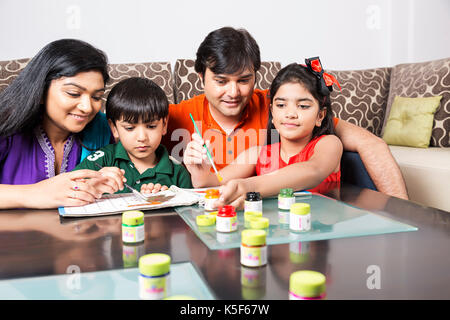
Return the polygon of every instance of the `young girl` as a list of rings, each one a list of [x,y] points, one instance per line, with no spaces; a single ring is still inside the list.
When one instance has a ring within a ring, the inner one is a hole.
[[[89,151],[86,146],[94,150],[107,144],[110,140],[111,135],[105,116],[100,113],[105,86],[108,79],[106,54],[85,42],[73,39],[61,39],[48,44],[33,58],[19,75],[0,95],[0,208],[54,208],[60,206],[84,205],[100,197],[104,192],[113,193],[119,189],[123,189],[123,174],[118,168],[106,169],[100,173],[92,170],[71,171]]]
[[[221,189],[221,197],[216,206],[230,204],[240,208],[243,204],[246,193],[252,191],[260,192],[263,197],[275,195],[283,188],[292,188],[296,190],[305,190],[320,191],[321,184],[340,181],[340,160],[342,153],[342,145],[339,139],[334,135],[333,120],[329,95],[332,89],[332,82],[338,83],[332,76],[323,73],[319,58],[306,59],[307,65],[291,64],[279,71],[270,88],[270,116],[268,126],[266,145],[248,149],[239,155],[234,162],[220,171],[224,185]],[[188,145],[185,153],[184,160],[188,169],[191,173],[193,185],[199,187],[218,185],[218,180],[210,170],[201,138],[193,133],[193,139]],[[292,163],[301,163],[306,170],[296,170]]]

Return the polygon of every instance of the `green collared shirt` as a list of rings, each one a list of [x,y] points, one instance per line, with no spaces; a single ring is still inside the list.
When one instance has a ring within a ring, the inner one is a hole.
[[[98,164],[102,167],[117,167],[125,171],[125,176],[128,184],[138,190],[140,190],[142,184],[157,183],[168,186],[175,185],[182,188],[192,188],[191,178],[189,173],[183,165],[170,158],[167,149],[161,144],[155,151],[158,161],[157,165],[153,168],[149,168],[140,174],[129,157],[120,141],[116,144],[110,144],[96,151],[84,159],[74,170],[87,169],[98,171],[99,169],[94,163]],[[115,193],[128,193],[132,192],[126,188]]]

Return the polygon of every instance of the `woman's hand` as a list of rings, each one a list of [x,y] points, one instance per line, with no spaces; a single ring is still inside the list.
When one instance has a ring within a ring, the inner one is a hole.
[[[163,191],[168,189],[168,187],[164,185],[162,185],[158,183],[156,184],[151,183],[147,184],[143,184],[141,187],[140,192],[145,194],[156,193],[160,191]]]
[[[23,201],[26,207],[42,209],[45,208],[55,208],[63,206],[82,206],[93,202],[102,196],[103,190],[99,185],[109,185],[113,184],[112,178],[102,175],[102,173],[92,170],[84,169],[60,174],[54,177],[44,180],[32,185],[22,186],[25,190],[24,196],[26,197]],[[89,183],[87,179],[96,179],[97,184]]]
[[[116,167],[104,167],[99,171],[103,177],[109,178],[107,180],[103,179],[100,180],[96,178],[92,178],[84,181],[89,184],[102,193],[102,194],[107,193],[112,194],[118,191],[124,189],[124,182],[126,182],[126,179],[124,175],[125,171]]]

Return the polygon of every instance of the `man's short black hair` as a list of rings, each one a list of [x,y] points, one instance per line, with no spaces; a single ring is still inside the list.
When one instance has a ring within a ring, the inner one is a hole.
[[[106,106],[106,117],[114,123],[120,120],[135,124],[140,122],[147,123],[164,118],[168,117],[168,100],[166,94],[159,86],[149,79],[137,77],[133,77],[121,81],[113,87],[107,99]]]
[[[235,29],[231,27],[224,27],[209,33],[200,46],[197,52],[197,58],[195,62],[195,72],[205,75],[206,68],[208,68],[215,74],[233,74],[244,71],[246,69],[250,69],[255,72],[259,70],[261,63],[259,47],[254,38],[244,29]]]

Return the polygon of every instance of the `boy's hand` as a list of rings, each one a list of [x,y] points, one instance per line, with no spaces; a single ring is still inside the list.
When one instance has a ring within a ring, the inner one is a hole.
[[[140,192],[146,194],[156,193],[160,191],[163,191],[168,189],[168,187],[164,185],[162,185],[158,183],[156,184],[151,183],[147,184],[143,184],[141,187]]]

